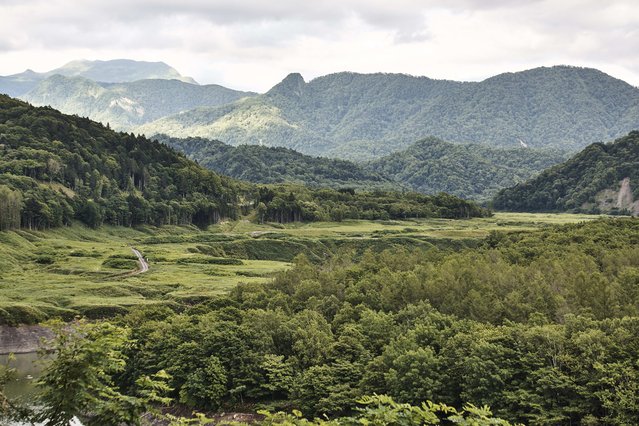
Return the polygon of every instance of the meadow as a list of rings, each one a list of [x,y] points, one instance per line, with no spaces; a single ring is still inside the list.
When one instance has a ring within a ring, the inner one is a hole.
[[[226,292],[241,282],[265,282],[277,272],[287,269],[295,256],[303,252],[312,261],[321,261],[342,250],[381,250],[399,246],[419,248],[437,247],[457,250],[475,245],[492,231],[516,232],[531,231],[553,225],[591,220],[599,217],[590,215],[557,214],[497,213],[493,217],[464,220],[429,219],[398,221],[359,221],[277,224],[258,224],[246,221],[221,222],[204,230],[193,227],[166,226],[158,228],[147,226],[135,228],[104,226],[96,230],[79,225],[44,231],[17,230],[0,232],[0,324],[36,323],[52,317],[72,318],[78,314],[93,318],[106,317],[126,312],[130,307],[143,304],[186,305]],[[142,274],[134,274],[138,264],[131,248],[139,249],[150,264],[150,270]]]

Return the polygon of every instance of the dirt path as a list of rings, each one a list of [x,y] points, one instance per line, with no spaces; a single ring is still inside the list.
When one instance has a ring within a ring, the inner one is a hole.
[[[141,253],[136,249],[132,247],[133,248],[131,248],[133,252],[137,257],[138,258],[139,266],[138,270],[131,273],[131,275],[135,275],[143,273],[149,271],[149,265],[148,263]]]

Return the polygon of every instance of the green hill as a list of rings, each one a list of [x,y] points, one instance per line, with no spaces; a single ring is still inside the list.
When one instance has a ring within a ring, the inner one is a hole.
[[[499,192],[494,199],[494,206],[500,210],[523,211],[577,211],[598,213],[639,214],[639,132],[635,131],[611,143],[594,143],[567,161],[545,171],[534,179]]]
[[[465,198],[480,200],[489,200],[499,190],[524,181],[541,171],[559,162],[567,154],[554,150],[538,150],[520,147],[516,148],[494,148],[470,144],[456,144],[445,142],[436,138],[429,138],[418,142],[403,151],[391,154],[367,164],[368,168],[397,181],[416,191],[429,194],[441,192],[445,192]]]
[[[50,106],[66,113],[89,117],[94,120],[110,124],[115,130],[129,130],[136,126],[173,114],[200,106],[215,106],[229,103],[255,93],[237,91],[217,85],[198,85],[177,80],[157,79],[147,79],[124,83],[99,83],[83,77],[67,77],[60,75],[54,75],[40,82],[30,91],[20,98],[38,106]]]
[[[177,137],[201,137],[220,140],[233,145],[261,143],[291,148],[306,154],[321,155],[360,160],[376,158],[409,146],[416,140],[430,136],[453,141],[479,143],[502,147],[516,147],[521,139],[532,148],[552,147],[567,150],[577,150],[593,142],[618,137],[639,126],[639,89],[594,69],[559,66],[550,68],[538,68],[522,72],[502,74],[478,83],[465,83],[393,74],[369,74],[339,73],[317,78],[306,83],[300,74],[291,74],[265,94],[219,107],[201,108],[171,116],[141,126],[138,130],[148,135],[162,133]]]
[[[377,188],[393,189],[402,186],[382,175],[350,161],[308,156],[287,148],[250,145],[231,146],[222,142],[198,138],[180,139],[161,135],[152,137],[170,146],[206,168],[231,177],[256,183],[272,184],[277,183],[294,183],[313,187],[352,188],[372,189]]]

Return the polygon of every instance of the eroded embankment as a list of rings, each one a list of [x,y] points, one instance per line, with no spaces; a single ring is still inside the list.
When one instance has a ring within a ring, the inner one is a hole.
[[[0,354],[17,353],[24,353],[35,352],[39,348],[41,339],[44,338],[48,339],[52,338],[53,334],[50,329],[36,325],[24,325],[15,327],[0,325]]]

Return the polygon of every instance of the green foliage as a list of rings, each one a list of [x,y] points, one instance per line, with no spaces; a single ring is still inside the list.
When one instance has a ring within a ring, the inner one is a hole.
[[[41,392],[39,396],[40,408],[35,419],[51,426],[66,425],[76,416],[86,417],[87,425],[111,425],[116,426],[121,424],[140,425],[141,415],[151,409],[153,404],[168,402],[164,394],[171,390],[166,383],[171,377],[162,371],[149,376],[141,376],[135,381],[137,396],[122,394],[114,381],[114,376],[124,371],[127,358],[123,351],[132,344],[127,330],[105,322],[94,324],[81,322],[70,325],[59,323],[51,323],[55,336],[49,344],[53,359],[47,366],[38,382]]]
[[[639,132],[634,131],[625,136],[609,144],[599,143],[592,144],[569,160],[547,170],[532,180],[501,191],[495,197],[493,203],[495,207],[502,210],[519,211],[564,211],[601,212],[623,214],[637,214],[638,210],[634,203],[638,196],[636,190],[639,179],[637,164],[639,160]],[[628,178],[628,188],[624,188],[622,182]]]

